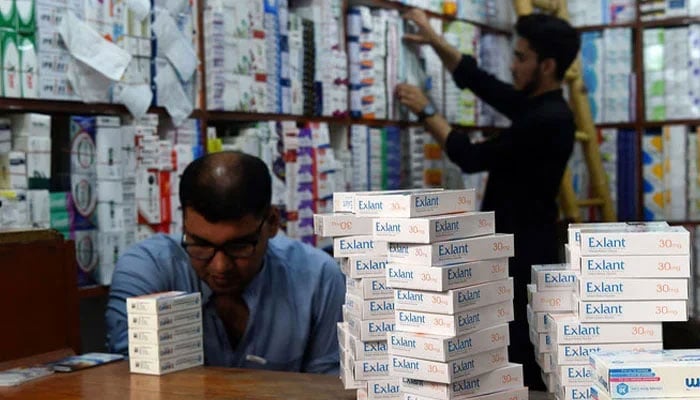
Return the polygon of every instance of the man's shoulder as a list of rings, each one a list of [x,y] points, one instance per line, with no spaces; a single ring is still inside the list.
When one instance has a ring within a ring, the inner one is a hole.
[[[162,234],[156,234],[134,244],[127,249],[120,258],[119,263],[125,266],[134,265],[135,268],[143,266],[137,261],[142,261],[146,264],[160,264],[165,263],[170,264],[174,259],[179,257],[184,258],[186,257],[175,237],[170,235]]]

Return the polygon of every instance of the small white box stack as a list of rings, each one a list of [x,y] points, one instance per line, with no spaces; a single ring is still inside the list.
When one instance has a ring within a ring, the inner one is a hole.
[[[161,375],[201,365],[204,364],[202,323],[201,294],[172,291],[127,298],[128,333],[130,372],[135,373]]]
[[[393,289],[393,303],[395,310],[395,330],[388,334],[389,376],[399,381],[400,391],[394,398],[415,399],[490,398],[527,399],[527,389],[523,387],[522,366],[508,363],[509,332],[507,323],[513,319],[513,281],[508,276],[508,258],[513,255],[513,236],[496,234],[494,214],[475,212],[475,190],[461,190],[412,195],[356,196],[356,211],[376,217],[372,224],[372,238],[388,242],[388,263],[386,269],[386,284]]]
[[[663,348],[662,321],[687,321],[688,279],[690,275],[689,234],[683,227],[671,227],[665,222],[644,223],[571,224],[569,228],[569,242],[566,256],[573,270],[555,272],[576,275],[576,283],[571,286],[572,309],[570,313],[556,313],[550,310],[543,315],[533,314],[531,327],[540,329],[542,337],[535,346],[547,346],[549,355],[538,353],[538,358],[545,373],[543,377],[551,392],[555,392],[559,400],[593,398],[591,387],[594,382],[594,373],[588,362],[592,355],[605,352],[630,351],[657,351]],[[568,279],[559,275],[547,277],[542,267],[533,267],[533,281],[537,281],[536,287],[561,284]]]
[[[598,400],[627,399],[669,399],[674,398],[680,400],[700,399],[700,351],[696,349],[690,350],[668,350],[637,352],[622,351],[618,352],[604,352],[595,354],[590,357],[590,362],[594,384],[591,388],[591,398]]]
[[[333,237],[334,253],[346,278],[346,303],[343,307],[343,322],[338,324],[338,336],[340,351],[340,377],[346,389],[358,389],[357,398],[378,399],[389,399],[398,398],[398,381],[389,377],[386,334],[394,329],[394,319],[392,291],[386,287],[387,243],[372,237],[372,217],[355,214],[354,200],[356,195],[366,194],[366,192],[336,192],[333,196],[333,214],[314,214],[314,230],[316,235],[323,237]],[[390,191],[377,193],[396,193]]]

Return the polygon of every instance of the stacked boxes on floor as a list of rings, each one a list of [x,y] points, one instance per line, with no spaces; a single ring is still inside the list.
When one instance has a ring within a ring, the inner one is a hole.
[[[535,346],[541,351],[545,348],[549,352],[536,354],[544,372],[545,381],[551,392],[556,392],[559,400],[592,398],[591,386],[594,382],[593,370],[589,365],[590,355],[614,351],[654,351],[663,349],[662,321],[685,321],[687,316],[688,282],[690,271],[689,248],[689,234],[683,227],[670,227],[664,222],[640,224],[617,223],[607,224],[578,224],[570,226],[567,256],[572,267],[571,271],[556,271],[556,266],[533,266],[533,280],[538,287],[562,287],[559,297],[563,303],[570,298],[571,313],[557,313],[551,309],[539,314],[533,306],[531,328],[542,331]],[[539,291],[532,293],[541,296],[547,292]],[[570,287],[568,298],[564,287]]]
[[[127,298],[128,331],[130,372],[137,373],[160,375],[200,365],[204,363],[201,312],[201,294],[172,291]]]
[[[513,255],[513,236],[495,234],[494,214],[473,212],[475,203],[475,190],[455,190],[429,193],[394,195],[359,195],[355,197],[356,213],[376,217],[372,224],[373,238],[389,242],[388,263],[386,270],[387,285],[394,288],[395,330],[388,335],[389,376],[400,381],[400,390],[405,399],[447,399],[467,397],[488,398],[526,399],[527,391],[522,385],[522,366],[508,363],[509,332],[507,323],[513,318],[513,282],[508,277],[508,257]]]

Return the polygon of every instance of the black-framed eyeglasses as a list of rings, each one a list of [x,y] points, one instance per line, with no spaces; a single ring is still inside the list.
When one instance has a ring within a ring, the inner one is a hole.
[[[263,218],[255,232],[255,239],[247,241],[233,241],[217,246],[211,244],[187,243],[187,234],[183,232],[181,244],[188,255],[194,260],[205,262],[211,261],[218,251],[222,252],[228,257],[233,259],[240,258],[247,258],[253,255],[259,242],[262,228],[268,218]]]

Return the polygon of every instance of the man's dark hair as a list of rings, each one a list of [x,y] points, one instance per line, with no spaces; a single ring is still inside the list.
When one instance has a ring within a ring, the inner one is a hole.
[[[528,41],[530,46],[538,56],[538,62],[548,58],[554,59],[556,63],[556,75],[559,80],[562,80],[566,71],[575,59],[579,51],[581,43],[578,32],[565,20],[552,16],[544,14],[531,14],[518,18],[515,29],[518,36]]]
[[[271,178],[268,168],[264,162],[258,158],[241,152],[228,151],[210,154],[196,160],[187,166],[180,180],[179,192],[180,200],[183,210],[190,207],[203,216],[210,223],[237,220],[246,216],[264,217],[271,204]]]

